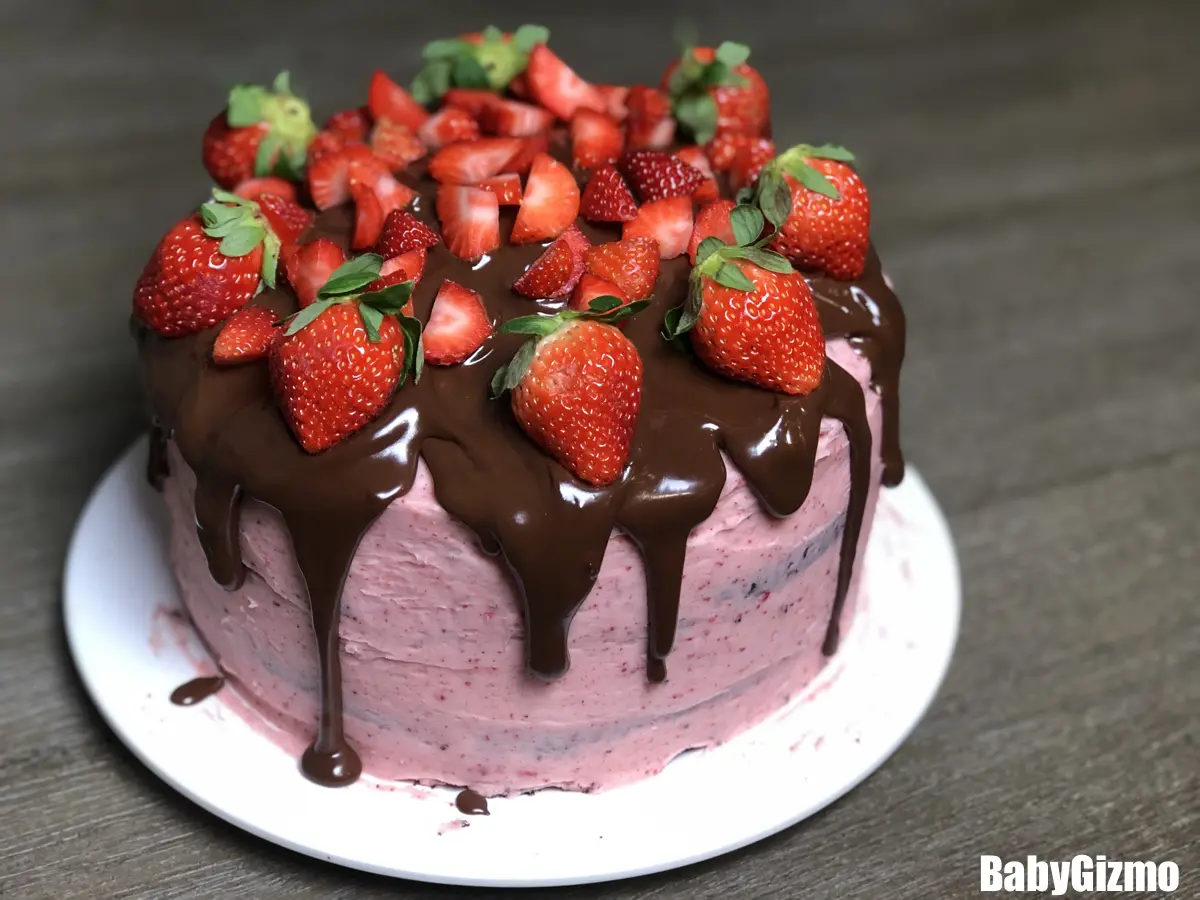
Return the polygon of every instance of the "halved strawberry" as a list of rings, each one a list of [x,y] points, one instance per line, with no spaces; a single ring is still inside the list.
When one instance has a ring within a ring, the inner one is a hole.
[[[404,88],[397,84],[382,71],[376,69],[371,78],[368,95],[368,108],[374,120],[389,119],[404,125],[416,132],[429,117],[429,112],[410,95]]]
[[[522,198],[522,187],[519,174],[513,173],[504,173],[485,179],[479,183],[479,187],[495,193],[501,206],[512,205],[520,205]]]
[[[598,276],[588,273],[581,277],[573,292],[568,304],[569,308],[582,311],[589,310],[591,301],[602,296],[612,296],[620,300],[623,307],[631,302],[618,285]]]
[[[213,345],[212,356],[214,363],[221,365],[234,365],[266,358],[274,340],[282,331],[277,324],[279,317],[273,310],[259,306],[244,306],[238,310],[224,323]]]
[[[399,172],[426,155],[427,150],[413,130],[404,125],[388,119],[381,119],[375,124],[370,137],[370,149],[392,172]]]
[[[406,209],[397,209],[388,214],[375,251],[386,260],[396,257],[413,250],[427,248],[440,242],[440,238],[435,232]]]
[[[349,170],[352,162],[374,158],[369,149],[362,144],[349,144],[335,151],[310,160],[307,172],[309,191],[314,203],[318,209],[324,210],[345,202],[349,199]]]
[[[587,253],[587,271],[613,283],[631,300],[645,299],[653,293],[660,268],[660,251],[656,240],[649,237],[629,237],[618,241],[595,245]]]
[[[547,133],[540,133],[523,139],[524,145],[521,149],[509,162],[505,167],[505,171],[514,172],[523,175],[528,173],[535,157],[540,153],[548,152],[549,146],[549,141]]]
[[[637,206],[630,187],[614,166],[604,165],[596,170],[585,187],[581,198],[580,213],[586,220],[598,222],[621,222],[633,220],[637,214]]]
[[[475,259],[496,249],[500,244],[499,217],[499,203],[496,195],[483,189],[459,185],[442,185],[438,190],[436,204],[437,214],[442,226],[443,237],[448,249],[461,259]]]
[[[370,183],[361,181],[351,181],[350,191],[355,204],[355,227],[350,245],[355,249],[365,249],[375,244],[382,230],[386,214]]]
[[[348,179],[350,192],[356,203],[356,224],[352,244],[355,249],[363,249],[373,246],[379,238],[386,216],[394,210],[404,207],[415,198],[416,192],[397,181],[380,161],[373,158],[353,161],[349,166]]]
[[[315,301],[319,289],[326,283],[333,271],[346,261],[345,254],[338,245],[328,238],[319,238],[313,241],[299,246],[296,251],[287,258],[285,267],[288,280],[296,294],[300,307],[306,307]]]
[[[290,200],[275,194],[269,193],[257,196],[256,201],[261,211],[283,246],[293,244],[311,227],[314,217],[312,213]]]
[[[574,251],[578,254],[586,261],[586,256],[592,245],[590,241],[577,225],[571,224],[563,233],[561,237],[568,242]]]
[[[663,149],[670,145],[674,138],[676,125],[669,97],[655,88],[639,85],[630,88],[626,98],[627,112],[627,143],[630,149]]]
[[[596,85],[597,89],[605,100],[607,113],[618,122],[624,122],[629,113],[627,105],[627,99],[631,89],[627,86],[607,85]]]
[[[572,235],[565,233],[554,241],[547,249],[513,285],[513,289],[524,296],[534,298],[558,298],[570,293],[585,271],[586,263],[586,248],[578,243],[577,237],[588,243],[577,228],[571,228]]]
[[[474,140],[480,136],[479,124],[473,115],[464,109],[452,106],[446,106],[429,118],[417,132],[419,138],[428,149],[433,150],[456,142]]]
[[[680,255],[686,250],[693,229],[692,202],[690,197],[673,197],[650,202],[641,206],[636,220],[624,223],[623,238],[638,237],[650,237],[657,241],[661,258],[670,259]]]
[[[369,109],[365,107],[357,107],[336,112],[329,117],[324,126],[323,130],[337,135],[347,141],[366,141],[371,125],[371,114]]]
[[[557,236],[573,223],[579,211],[580,199],[579,188],[571,171],[547,154],[535,156],[526,184],[524,196],[510,235],[511,242],[519,244],[537,242]]]
[[[686,163],[673,153],[655,150],[631,150],[621,158],[619,167],[629,180],[643,202],[675,197],[689,197],[703,183],[704,177],[701,172]]]
[[[520,171],[510,164],[525,150],[525,141],[520,138],[501,138],[497,137],[454,143],[442,148],[429,161],[429,173],[434,179],[444,184],[455,184],[474,185],[487,178],[505,171]]]
[[[462,362],[480,348],[493,331],[493,326],[479,294],[447,279],[442,284],[435,297],[428,322],[423,332],[425,360],[436,365],[450,365]]]
[[[703,204],[717,200],[720,196],[719,187],[709,161],[704,151],[700,146],[694,145],[678,149],[675,154],[686,163],[697,169],[704,177],[704,181],[692,194],[693,199],[698,203]]]
[[[479,114],[479,124],[482,129],[498,136],[523,137],[547,131],[553,123],[553,115],[548,111],[537,106],[519,101],[497,98],[482,109]]]
[[[525,75],[528,81],[530,92],[535,101],[565,121],[570,121],[579,108],[586,108],[603,113],[607,108],[607,103],[603,95],[596,87],[580,77],[544,44],[538,44],[531,50]]]
[[[725,244],[737,245],[729,216],[737,204],[730,200],[717,200],[701,208],[697,215],[687,249],[691,261],[694,266],[697,258],[697,250],[701,242],[707,237],[714,236],[720,238]]]
[[[309,167],[318,159],[341,150],[349,143],[360,143],[358,142],[349,142],[343,137],[336,133],[322,130],[316,134],[307,149],[307,163]]]
[[[461,108],[478,118],[485,107],[499,99],[497,94],[489,90],[479,89],[449,88],[442,98],[445,105]]]
[[[769,138],[752,138],[741,145],[735,154],[729,168],[730,185],[735,191],[753,184],[763,168],[775,155],[775,146]]]
[[[247,199],[255,199],[264,194],[271,194],[295,202],[297,195],[294,183],[277,176],[264,176],[247,179],[237,184],[232,193]]]
[[[580,109],[572,119],[570,129],[572,144],[573,163],[576,167],[591,169],[601,165],[614,163],[620,156],[623,148],[624,140],[621,128],[615,120],[605,113],[600,113],[587,109]]]

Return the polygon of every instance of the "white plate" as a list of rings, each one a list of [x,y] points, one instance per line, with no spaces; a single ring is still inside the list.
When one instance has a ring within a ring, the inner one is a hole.
[[[362,780],[347,789],[320,788],[302,777],[294,759],[250,728],[231,704],[238,702],[228,689],[190,709],[169,703],[171,690],[212,666],[183,616],[167,560],[165,511],[144,477],[146,442],[141,439],[104,476],[80,518],[67,559],[64,586],[65,621],[69,644],[84,684],[112,729],[153,772],[201,806],[254,834],[314,857],[377,873],[433,882],[485,886],[546,886],[618,879],[683,866],[742,847],[805,819],[852,789],[886,760],[920,720],[945,674],[957,635],[960,602],[957,563],[947,525],[925,484],[911,468],[900,488],[883,492],[866,558],[867,598],[841,650],[812,687],[779,714],[719,748],[685,754],[652,779],[596,795],[551,791],[490,801],[491,815],[463,817],[454,809],[455,790]]]

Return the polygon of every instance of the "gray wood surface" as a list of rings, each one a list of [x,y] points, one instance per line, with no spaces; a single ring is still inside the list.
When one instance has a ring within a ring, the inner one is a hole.
[[[858,150],[874,202],[876,240],[911,315],[911,345],[904,380],[906,450],[942,499],[959,542],[966,590],[962,639],[946,685],[923,725],[883,769],[833,808],[759,846],[689,869],[612,886],[563,890],[562,897],[975,897],[980,853],[1066,858],[1077,852],[1177,860],[1185,874],[1178,896],[1200,896],[1200,759],[1195,726],[1200,707],[1200,305],[1196,277],[1200,237],[1200,2],[977,2],[693,3],[686,6],[708,36],[746,39],[776,93],[775,126],[781,140],[839,140]],[[205,190],[198,136],[229,83],[291,68],[321,114],[356,101],[374,63],[405,72],[426,39],[488,22],[493,4],[6,2],[0,6],[0,665],[0,896],[19,898],[459,897],[465,892],[388,881],[317,863],[241,833],[180,798],[134,761],[93,713],[64,652],[59,609],[60,569],[71,525],[95,479],[142,426],[137,380],[125,319],[131,287],[156,238]],[[544,21],[585,74],[632,82],[657,76],[676,13],[655,3],[563,4],[549,9],[505,3],[505,22]]]

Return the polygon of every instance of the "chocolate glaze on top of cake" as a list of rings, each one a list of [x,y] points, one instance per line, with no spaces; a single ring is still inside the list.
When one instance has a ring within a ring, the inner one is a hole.
[[[195,506],[199,533],[214,579],[233,590],[245,575],[239,549],[238,503],[246,494],[275,508],[282,514],[309,596],[320,664],[320,717],[316,738],[301,760],[304,773],[319,784],[340,785],[356,780],[362,765],[343,735],[338,629],[342,587],[361,537],[389,503],[402,501],[423,458],[441,506],[476,532],[485,553],[502,555],[514,577],[525,610],[527,670],[537,678],[553,680],[568,671],[568,626],[596,580],[613,529],[632,538],[644,560],[648,600],[647,674],[651,681],[663,681],[675,631],[687,537],[714,509],[725,481],[727,454],[770,515],[787,516],[802,506],[811,485],[822,418],[841,421],[849,442],[851,487],[834,606],[823,649],[832,654],[838,645],[840,613],[849,587],[869,488],[872,442],[860,384],[830,359],[820,388],[806,396],[790,396],[725,379],[661,338],[665,312],[684,300],[690,268],[686,257],[664,261],[651,305],[625,325],[644,362],[643,396],[629,463],[618,482],[600,489],[577,480],[541,450],[518,428],[507,399],[490,399],[489,381],[525,338],[519,335],[495,334],[465,365],[426,367],[420,384],[406,383],[377,420],[322,454],[309,455],[297,443],[273,398],[266,363],[220,368],[210,362],[216,328],[184,338],[164,338],[133,320],[154,414],[196,474]],[[897,484],[904,471],[898,440],[898,379],[905,341],[904,315],[872,251],[863,277],[853,283],[810,277],[826,337],[847,337],[869,360],[882,402],[884,483]],[[426,322],[437,288],[447,277],[479,293],[494,322],[561,307],[562,301],[533,301],[517,295],[510,286],[543,251],[544,245],[506,246],[475,263],[457,259],[442,244],[432,248],[414,299],[416,317]],[[324,235],[346,246],[354,224],[349,206],[321,213],[307,239]],[[412,211],[431,224],[436,184],[419,174],[403,179],[422,192]],[[277,288],[253,300],[286,316],[297,308],[292,293]],[[619,229],[580,223],[593,242],[619,239]],[[501,234],[511,231],[513,211],[502,211]]]

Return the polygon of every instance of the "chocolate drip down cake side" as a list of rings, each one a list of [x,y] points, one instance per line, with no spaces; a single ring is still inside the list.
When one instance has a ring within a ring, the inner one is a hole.
[[[135,287],[132,322],[154,421],[151,471],[171,513],[171,562],[188,613],[231,691],[247,702],[264,734],[290,748],[307,778],[333,787],[370,775],[470,787],[484,797],[544,788],[605,789],[652,775],[685,749],[719,745],[780,709],[828,664],[859,608],[860,561],[881,487],[901,481],[897,396],[905,320],[869,240],[869,201],[850,152],[836,143],[776,147],[771,138],[768,88],[740,44],[685,48],[654,87],[588,83],[550,49],[545,28],[525,26],[435,42],[409,88],[376,71],[360,106],[334,113],[320,130],[285,73],[270,86],[237,85],[203,136],[203,162],[217,186],[209,199],[165,234]]]

